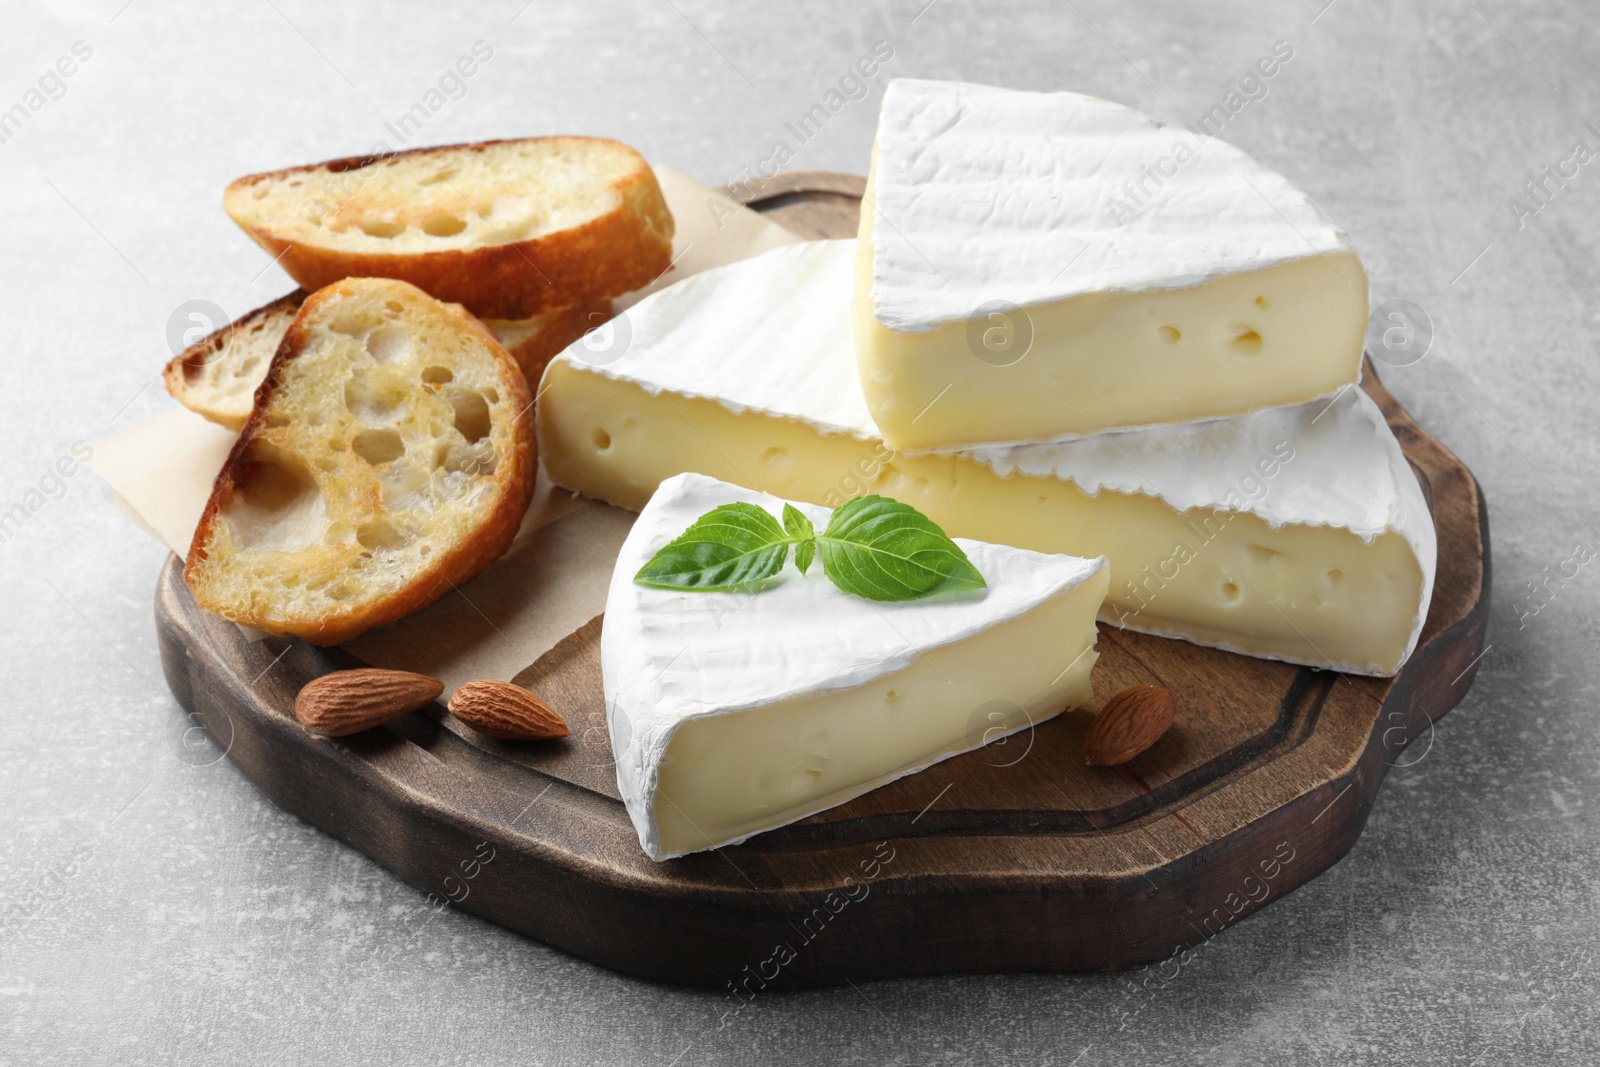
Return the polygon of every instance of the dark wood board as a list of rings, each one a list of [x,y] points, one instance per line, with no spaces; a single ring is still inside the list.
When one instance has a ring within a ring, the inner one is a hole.
[[[1364,384],[1385,412],[1422,482],[1439,530],[1438,583],[1419,649],[1396,679],[1364,678],[1268,662],[1102,626],[1095,703],[742,845],[657,864],[643,855],[617,794],[604,722],[596,618],[526,669],[516,679],[543,694],[571,723],[571,739],[520,745],[483,738],[434,707],[360,735],[330,741],[307,734],[292,718],[292,701],[304,681],[355,662],[349,654],[282,639],[248,642],[233,625],[199,610],[181,580],[181,560],[170,559],[158,586],[155,613],[170,687],[248,777],[281,806],[352,845],[444,902],[609,967],[652,978],[724,988],[733,1009],[757,991],[919,974],[1110,969],[1158,961],[1217,934],[1336,863],[1356,842],[1388,768],[1468,691],[1483,647],[1490,589],[1486,506],[1474,476],[1400,408],[1369,369]],[[1118,771],[1085,769],[1079,750],[1086,726],[1104,697],[1136,682],[1163,684],[1179,696],[1178,724],[1152,749]],[[770,182],[754,206],[806,236],[853,235],[860,178],[801,172]]]

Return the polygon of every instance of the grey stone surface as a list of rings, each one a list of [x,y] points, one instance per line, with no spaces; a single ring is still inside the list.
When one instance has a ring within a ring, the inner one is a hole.
[[[19,101],[78,40],[93,53],[0,147],[0,321],[5,324],[0,506],[44,501],[0,548],[0,1063],[898,1063],[1591,1063],[1600,1058],[1596,975],[1600,567],[1587,563],[1535,613],[1526,587],[1600,539],[1595,520],[1599,163],[1587,163],[1520,225],[1507,201],[1583,143],[1600,150],[1596,25],[1591,4],[1494,0],[1109,3],[975,5],[954,0],[742,6],[687,0],[335,6],[301,0],[8,2],[0,49],[0,111]],[[710,183],[732,179],[789,140],[795,166],[863,171],[882,77],[803,146],[783,130],[879,39],[894,45],[885,73],[1090,91],[1182,122],[1217,104],[1280,39],[1295,55],[1228,124],[1224,135],[1295,178],[1343,223],[1368,260],[1375,300],[1412,299],[1436,331],[1427,357],[1385,376],[1413,413],[1476,470],[1491,503],[1496,553],[1492,646],[1471,696],[1438,726],[1422,759],[1390,775],[1355,852],[1314,882],[1167,968],[1142,974],[939,978],[762,998],[722,1028],[726,998],[626,979],[452,910],[433,915],[420,893],[266,801],[228,764],[184,746],[185,721],[161,680],[149,606],[163,552],[104,503],[94,474],[50,479],[57,456],[169,406],[155,379],[174,308],[204,298],[236,314],[287,289],[287,280],[219,211],[220,187],[240,173],[366,149],[480,39],[494,55],[411,140],[422,144],[549,131],[613,135]]]

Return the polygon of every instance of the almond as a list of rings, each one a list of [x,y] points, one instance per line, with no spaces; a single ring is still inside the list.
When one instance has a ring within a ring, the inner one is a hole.
[[[455,691],[448,704],[450,712],[477,731],[500,740],[536,740],[563,737],[570,733],[567,724],[542,698],[512,683],[492,680],[479,680],[464,684]]]
[[[439,697],[443,690],[443,683],[433,677],[406,671],[365,668],[333,672],[310,681],[299,691],[294,709],[297,720],[310,731],[329,736],[344,736],[384,724],[425,706]]]
[[[1162,687],[1139,684],[1125,689],[1110,698],[1090,725],[1084,739],[1083,752],[1087,763],[1092,766],[1112,766],[1128,762],[1155,744],[1173,724],[1176,701],[1170,691]]]

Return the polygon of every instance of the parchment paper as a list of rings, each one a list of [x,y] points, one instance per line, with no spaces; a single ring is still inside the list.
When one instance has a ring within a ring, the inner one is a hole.
[[[633,514],[578,497],[550,484],[541,469],[535,500],[510,551],[479,577],[413,616],[369,632],[344,647],[371,665],[419,671],[443,680],[448,694],[465,681],[484,678],[509,680],[573,631],[602,612],[616,555],[633,521]],[[108,484],[107,499],[140,528],[181,556],[185,555],[216,475],[236,435],[180,407],[95,443],[90,466]],[[655,171],[675,220],[674,266],[652,285],[616,301],[619,311],[661,287],[698,272],[803,239],[671,168],[659,165]]]

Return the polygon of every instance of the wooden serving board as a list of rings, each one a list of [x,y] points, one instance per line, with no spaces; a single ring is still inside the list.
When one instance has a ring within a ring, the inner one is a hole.
[[[1156,961],[1213,936],[1326,869],[1354,846],[1387,769],[1468,691],[1483,647],[1489,588],[1488,521],[1482,494],[1472,474],[1401,409],[1368,368],[1364,385],[1384,410],[1425,488],[1439,532],[1438,584],[1419,648],[1398,678],[1376,680],[1262,661],[1102,626],[1095,703],[741,845],[658,864],[644,856],[617,793],[604,718],[596,617],[516,677],[546,697],[573,726],[566,742],[517,745],[481,737],[433,707],[381,728],[336,741],[311,736],[292,719],[293,698],[306,680],[356,663],[350,655],[277,638],[253,643],[191,600],[175,556],[163,571],[155,602],[163,659],[170,688],[252,780],[281,806],[359,849],[434,897],[611,968],[654,978],[721,988],[741,1002],[760,990],[943,972],[1062,971],[1126,967]],[[1178,695],[1177,725],[1151,750],[1117,771],[1086,769],[1079,751],[1086,726],[1104,697],[1137,682],[1161,684]],[[808,237],[854,234],[860,178],[796,173],[769,185],[754,206]]]

